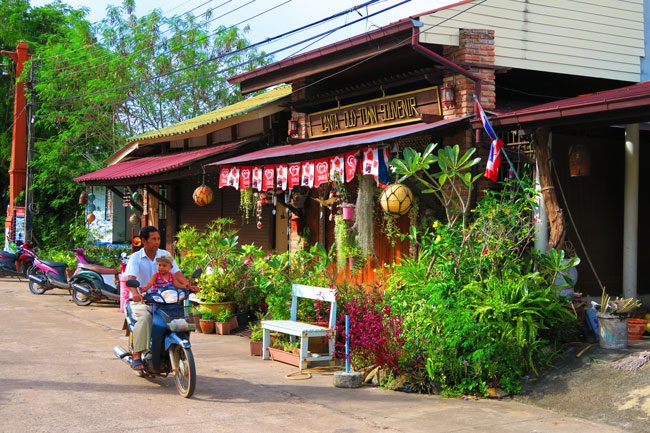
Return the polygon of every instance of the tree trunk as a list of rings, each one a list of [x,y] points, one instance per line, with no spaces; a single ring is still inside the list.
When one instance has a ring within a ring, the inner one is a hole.
[[[547,212],[550,226],[548,249],[561,249],[564,243],[566,232],[565,218],[562,210],[559,205],[551,174],[550,157],[548,145],[549,131],[547,127],[541,127],[536,129],[534,147],[540,178],[541,193],[545,202]]]

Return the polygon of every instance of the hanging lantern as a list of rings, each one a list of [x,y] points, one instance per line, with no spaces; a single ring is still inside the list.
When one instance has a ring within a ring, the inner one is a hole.
[[[380,204],[383,210],[393,216],[401,216],[406,214],[411,207],[413,200],[412,193],[408,187],[402,184],[395,183],[387,186],[382,192],[379,199]]]
[[[92,203],[88,203],[90,204],[87,204],[86,209],[87,212],[94,212],[96,210],[96,206]]]
[[[88,195],[86,191],[84,191],[80,194],[78,203],[81,205],[83,205],[87,204],[88,200]]]
[[[446,83],[441,87],[442,95],[442,101],[445,109],[450,109],[455,108],[455,94],[453,85],[450,83]]]
[[[571,177],[576,177],[589,176],[590,174],[591,161],[590,154],[586,146],[582,144],[570,146],[569,153],[569,169]]]
[[[195,203],[199,206],[206,206],[210,204],[213,200],[213,192],[211,188],[206,185],[201,185],[195,189],[193,193],[193,199]]]
[[[129,218],[129,222],[132,224],[130,225],[137,225],[140,221],[140,219],[137,214],[133,213]]]
[[[96,218],[94,214],[94,213],[91,212],[87,214],[86,219],[87,222],[90,223],[94,222]]]
[[[88,202],[92,202],[94,201],[96,197],[95,198],[94,192],[93,194],[92,192],[87,195],[87,200]]]
[[[298,120],[293,119],[289,119],[288,122],[288,136],[292,137],[296,137],[298,135],[299,131],[299,124]]]

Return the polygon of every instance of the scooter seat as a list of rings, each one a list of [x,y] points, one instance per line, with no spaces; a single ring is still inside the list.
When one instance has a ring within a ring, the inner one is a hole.
[[[1,257],[3,260],[14,261],[19,257],[17,254],[7,252],[3,252],[1,256]]]
[[[110,267],[105,267],[100,265],[92,264],[79,264],[78,267],[82,269],[87,270],[93,271],[99,274],[109,275],[113,275],[118,273],[119,272],[115,269]]]
[[[41,260],[42,263],[46,265],[54,268],[67,267],[66,263],[62,262],[57,262],[51,261]]]

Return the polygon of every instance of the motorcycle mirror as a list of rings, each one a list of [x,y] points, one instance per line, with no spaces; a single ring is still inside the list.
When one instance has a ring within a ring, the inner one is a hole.
[[[140,284],[137,280],[133,279],[128,279],[126,282],[127,287],[132,288],[137,288],[141,285]]]
[[[196,280],[197,279],[202,275],[203,271],[202,269],[197,269],[193,272],[192,277],[192,278]]]
[[[122,252],[120,255],[123,259],[127,257],[127,253],[126,252]]]

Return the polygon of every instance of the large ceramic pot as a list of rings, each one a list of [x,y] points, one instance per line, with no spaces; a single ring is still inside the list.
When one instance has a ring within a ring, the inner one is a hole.
[[[224,310],[228,310],[234,314],[236,307],[236,302],[232,301],[227,302],[211,303],[201,303],[201,308],[205,308],[215,314],[217,314]]]

